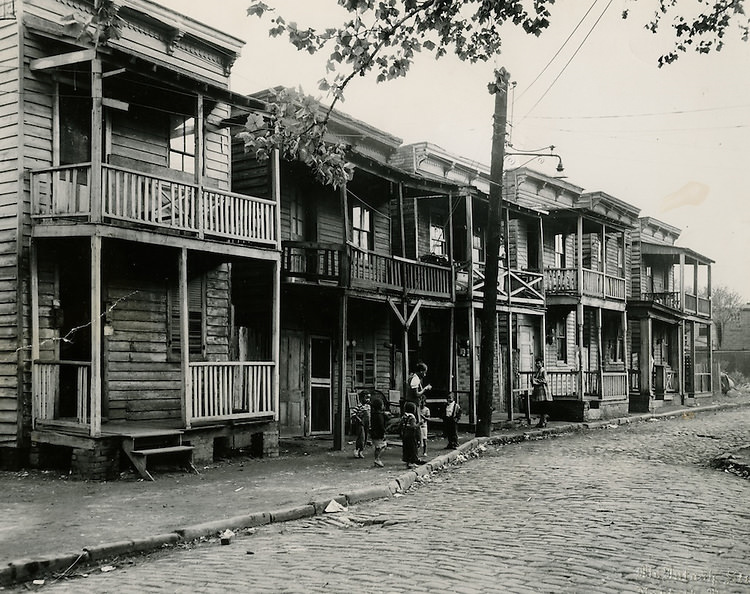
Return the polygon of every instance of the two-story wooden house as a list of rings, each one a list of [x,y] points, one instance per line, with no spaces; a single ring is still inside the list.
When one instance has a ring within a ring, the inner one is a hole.
[[[680,229],[650,217],[642,217],[632,232],[633,257],[632,262],[632,297],[628,303],[629,332],[630,412],[645,412],[669,403],[690,404],[697,397],[710,394],[712,389],[711,259],[686,248],[675,245],[680,233]]]
[[[429,380],[436,390],[448,391],[450,384],[450,329],[453,293],[452,273],[448,256],[447,223],[451,215],[446,197],[458,191],[455,185],[423,178],[388,164],[388,160],[402,140],[335,110],[329,118],[329,139],[347,144],[349,161],[354,165],[354,177],[338,190],[318,183],[304,164],[282,161],[280,170],[281,266],[280,361],[280,430],[283,435],[333,434],[338,446],[343,438],[348,402],[363,390],[377,390],[397,407],[410,371],[419,359],[430,366]],[[272,172],[236,144],[233,188],[240,193],[250,188],[261,195],[271,191]],[[426,221],[415,221],[412,212],[437,196],[443,199],[434,213],[436,229],[430,236]]]
[[[584,419],[617,416],[627,413],[628,407],[626,335],[627,331],[626,302],[629,295],[630,253],[630,229],[636,225],[639,209],[603,192],[585,192],[573,184],[523,168],[506,172],[506,194],[509,200],[528,207],[545,210],[543,248],[545,304],[545,364],[552,394],[556,401],[553,415]]]
[[[88,478],[113,477],[128,457],[144,476],[153,457],[183,456],[184,463],[212,461],[215,451],[248,447],[263,455],[277,452],[278,299],[280,271],[279,223],[276,196],[258,197],[230,192],[231,142],[226,120],[233,105],[253,110],[263,104],[230,93],[227,78],[243,42],[146,0],[124,0],[115,4],[85,0],[15,0],[15,19],[2,22],[3,87],[9,100],[2,103],[3,153],[0,181],[3,266],[0,407],[0,441],[7,455],[20,459],[30,450],[32,463],[45,462],[52,447],[67,456],[74,472]]]
[[[423,229],[422,234],[432,242],[430,253],[447,256],[455,271],[455,299],[452,325],[443,329],[453,336],[450,367],[453,371],[450,388],[457,396],[462,408],[468,412],[468,422],[475,422],[479,375],[480,344],[484,289],[489,189],[489,169],[485,166],[448,152],[431,143],[418,143],[401,147],[390,162],[404,169],[434,179],[446,180],[461,186],[462,190],[458,195],[420,200],[409,216],[407,226]],[[523,378],[534,370],[534,357],[542,355],[544,330],[544,308],[541,212],[505,201],[502,216],[502,243],[500,254],[497,294],[498,353],[495,378],[493,382],[493,420],[500,421],[519,413],[526,404],[521,397],[526,387]],[[435,239],[447,221],[448,242],[444,245],[436,244]],[[451,214],[450,220],[445,218],[444,210],[447,206]]]

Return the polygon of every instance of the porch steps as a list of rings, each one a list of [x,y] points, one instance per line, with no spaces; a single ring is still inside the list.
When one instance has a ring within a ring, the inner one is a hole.
[[[177,463],[188,471],[199,473],[192,462],[193,446],[182,444],[182,430],[142,430],[123,435],[122,449],[131,461],[136,469],[143,478],[151,481],[155,480],[148,468],[149,458],[165,461],[169,459]]]

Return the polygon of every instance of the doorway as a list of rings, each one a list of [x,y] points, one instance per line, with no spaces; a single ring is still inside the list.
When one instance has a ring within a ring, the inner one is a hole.
[[[330,338],[318,336],[310,336],[310,371],[309,375],[310,395],[309,432],[312,435],[332,433],[332,359],[331,342]]]

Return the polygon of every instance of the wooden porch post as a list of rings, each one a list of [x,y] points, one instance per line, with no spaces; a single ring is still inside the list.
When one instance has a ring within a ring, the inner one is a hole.
[[[188,257],[186,248],[181,248],[179,253],[178,268],[179,299],[180,317],[180,345],[183,386],[183,397],[181,403],[181,414],[184,428],[190,428],[192,416],[192,381],[189,360],[188,288]]]
[[[508,420],[512,422],[514,418],[513,403],[513,383],[514,378],[513,355],[514,350],[513,329],[513,312],[509,310],[508,313],[508,337],[507,341],[508,347],[507,366],[507,380],[506,382],[507,396],[506,400],[508,405]],[[509,294],[510,292],[510,270],[508,267],[508,282]]]
[[[685,320],[680,320],[678,327],[678,340],[679,342],[677,355],[678,359],[679,370],[678,368],[679,393],[681,397],[682,404],[685,404],[685,398],[687,397],[687,393],[685,389],[685,350],[684,346],[685,338]]]
[[[685,256],[682,251],[679,256],[680,274],[680,311],[686,311],[685,296]],[[684,344],[683,349],[684,351]]]
[[[604,385],[603,381],[604,377],[603,372],[603,355],[602,348],[603,350],[602,331],[602,307],[596,307],[597,319],[597,359],[598,373],[599,387],[598,394],[600,398],[604,398]]]
[[[339,329],[340,327],[338,362],[339,379],[338,388],[338,413],[336,425],[334,429],[334,449],[340,451],[344,450],[345,436],[346,395],[347,361],[347,339],[348,297],[345,292],[340,295],[339,312]]]
[[[623,355],[625,374],[625,397],[629,399],[629,375],[628,371],[629,367],[629,342],[627,333],[628,329],[627,318],[627,312],[623,309],[622,316],[623,347]]]
[[[279,405],[280,401],[279,380],[280,372],[279,368],[280,360],[280,289],[281,267],[281,261],[277,259],[273,263],[273,293],[272,300],[272,339],[271,350],[272,360],[274,364],[272,382],[272,393],[274,417],[275,422],[279,422]]]
[[[32,393],[32,427],[34,427],[39,412],[34,405],[36,402],[36,391],[35,387],[38,380],[35,362],[38,361],[40,354],[39,331],[39,282],[38,259],[38,253],[36,241],[32,239],[30,246],[30,264],[31,286],[31,363]]]
[[[450,280],[451,300],[451,310],[453,310],[455,299],[455,278],[454,255],[453,216],[453,207],[454,201],[452,192],[448,194],[448,204],[449,208],[448,215],[448,249],[447,247],[449,263],[452,277]],[[453,334],[451,334],[451,339],[454,343],[452,350],[455,346],[455,342]]]
[[[640,368],[640,378],[641,382],[640,391],[641,395],[650,397],[652,393],[652,367],[651,363],[652,355],[652,322],[650,317],[646,317],[640,321],[640,358],[639,362]]]
[[[465,200],[466,242],[466,251],[467,249],[466,259],[469,263],[468,268],[468,283],[467,292],[470,304],[472,302],[474,295],[473,287],[474,277],[473,244],[473,199],[471,194],[465,193]],[[473,361],[474,354],[473,351],[471,356]],[[471,331],[473,334],[473,326]],[[474,392],[472,387],[472,393]],[[473,311],[472,316],[473,321]]]
[[[100,58],[96,57],[91,61],[91,93],[92,101],[91,124],[91,163],[90,194],[90,205],[91,221],[97,223],[101,221],[102,213],[102,153],[103,119],[102,80],[102,64]]]
[[[406,257],[405,232],[404,202],[403,189],[403,183],[399,182],[398,187],[399,222],[399,227],[401,247],[400,252],[401,257]]]
[[[576,242],[577,251],[576,258],[577,275],[578,301],[576,309],[577,347],[578,371],[578,381],[579,399],[584,399],[583,360],[584,309],[582,298],[584,290],[583,267],[583,260],[582,256],[583,242],[582,238],[583,230],[583,219],[580,214],[577,219]]]
[[[469,318],[468,322],[469,328],[469,367],[470,389],[469,400],[471,412],[471,421],[476,424],[477,418],[477,400],[476,377],[476,353],[475,330],[476,315],[474,303],[469,302],[468,314]]]
[[[102,366],[102,335],[101,331],[102,303],[102,240],[101,236],[93,235],[91,241],[91,369],[90,435],[97,438],[101,433]]]
[[[194,142],[195,166],[194,177],[195,183],[198,189],[198,194],[196,197],[198,208],[197,218],[198,236],[203,239],[205,232],[204,226],[205,220],[205,210],[203,184],[204,179],[204,144],[205,146],[203,125],[204,117],[204,98],[202,94],[198,93],[196,97],[196,112],[194,128]]]

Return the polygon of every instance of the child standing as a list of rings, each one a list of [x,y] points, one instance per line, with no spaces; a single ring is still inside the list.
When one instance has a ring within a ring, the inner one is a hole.
[[[401,423],[402,451],[402,459],[409,467],[422,463],[418,455],[421,438],[421,431],[416,417],[417,411],[416,405],[412,402],[407,401],[404,405],[404,412],[402,416]]]
[[[368,393],[364,392],[359,396],[360,404],[350,412],[350,421],[352,430],[356,436],[355,447],[355,458],[364,458],[364,450],[367,442],[370,424],[370,398]]]
[[[425,456],[426,455],[428,436],[428,419],[430,416],[430,411],[427,406],[423,406],[421,410],[421,418],[419,422],[420,428],[420,432],[422,451],[422,455]]]
[[[372,409],[371,422],[371,436],[374,448],[374,465],[378,467],[384,467],[383,463],[380,457],[383,451],[387,446],[386,435],[386,414],[383,408],[383,401],[379,398],[375,398],[371,404]]]
[[[447,403],[445,413],[445,436],[448,441],[447,448],[452,449],[456,449],[458,445],[457,425],[461,415],[461,409],[455,398],[455,394],[449,393],[447,397]]]

